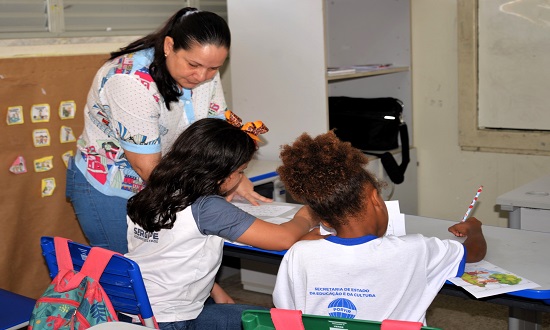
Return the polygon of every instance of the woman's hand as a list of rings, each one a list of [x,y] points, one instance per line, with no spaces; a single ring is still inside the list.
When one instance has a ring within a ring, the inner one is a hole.
[[[237,187],[226,196],[226,201],[230,201],[237,195],[238,195],[247,200],[253,205],[257,206],[259,205],[258,201],[265,202],[272,202],[273,200],[265,197],[261,195],[254,191],[254,186],[250,180],[245,176],[243,176]]]

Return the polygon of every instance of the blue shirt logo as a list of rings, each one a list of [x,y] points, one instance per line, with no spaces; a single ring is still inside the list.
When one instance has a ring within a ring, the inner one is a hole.
[[[355,305],[349,300],[344,298],[339,298],[332,301],[328,306],[328,312],[329,316],[334,317],[346,318],[350,319],[354,319],[357,313],[357,309]]]

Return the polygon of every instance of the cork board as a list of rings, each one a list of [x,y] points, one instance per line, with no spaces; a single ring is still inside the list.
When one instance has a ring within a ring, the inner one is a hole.
[[[33,298],[39,297],[50,282],[49,274],[41,252],[40,236],[63,236],[78,242],[87,243],[74,214],[71,204],[65,199],[65,176],[66,166],[61,155],[76,150],[75,140],[81,134],[83,126],[83,110],[87,94],[95,72],[107,58],[108,54],[98,55],[22,58],[0,59],[0,106],[2,117],[0,133],[0,181],[3,187],[0,191],[2,239],[0,245],[0,287]],[[20,156],[25,160],[26,173],[20,163]],[[55,179],[55,190],[53,186],[51,178]]]

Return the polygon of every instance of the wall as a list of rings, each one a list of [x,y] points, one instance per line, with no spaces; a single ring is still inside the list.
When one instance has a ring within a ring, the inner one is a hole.
[[[60,155],[76,149],[75,142],[60,143],[61,126],[71,127],[76,138],[81,133],[83,124],[82,112],[89,86],[94,73],[108,55],[106,40],[94,40],[97,47],[91,47],[89,38],[74,39],[42,39],[0,40],[0,107],[1,111],[0,154],[2,160],[0,201],[3,215],[0,221],[5,234],[0,245],[0,270],[0,287],[31,297],[38,297],[51,280],[41,253],[40,236],[62,236],[78,242],[86,242],[71,206],[65,199],[65,166]],[[31,119],[31,108],[32,104],[50,104],[50,121],[33,123]],[[58,112],[60,101],[74,100],[76,107],[73,118],[62,120]],[[33,146],[33,133],[34,129],[49,129],[50,145],[38,147]],[[13,106],[22,106],[23,124],[7,125],[7,108]],[[33,160],[52,156],[51,169],[43,172],[35,172]],[[9,171],[11,165],[20,156],[25,158],[27,173],[15,174]],[[55,189],[51,195],[43,197],[41,193],[42,179],[55,178]],[[116,45],[108,43],[114,49]]]
[[[418,150],[419,214],[425,216],[446,219],[461,219],[473,197],[479,185],[484,185],[484,190],[476,207],[472,214],[488,225],[507,226],[507,213],[501,213],[495,202],[498,196],[523,184],[550,173],[550,157],[461,151],[458,142],[458,134],[457,35],[457,0],[413,0],[412,7],[413,108],[414,143]]]
[[[40,250],[40,236],[62,236],[78,242],[86,242],[71,207],[65,197],[65,184],[66,158],[61,157],[75,152],[75,138],[82,132],[83,120],[82,110],[86,99],[87,89],[83,86],[88,86],[96,70],[106,58],[106,54],[95,55],[43,57],[0,59],[0,105],[3,117],[0,132],[0,156],[3,168],[0,172],[2,213],[1,224],[6,234],[0,244],[0,268],[4,270],[0,274],[0,287],[32,297],[39,295],[50,281]],[[19,111],[11,113],[7,120],[7,107],[20,107]],[[50,106],[50,112],[36,110]],[[17,163],[16,171],[11,165]]]
[[[20,39],[0,40],[0,58],[12,58],[33,57],[79,55],[107,54],[124,46],[140,36],[121,36],[119,37],[82,37],[78,38],[38,39]],[[230,74],[229,58],[220,71],[222,76],[222,82],[227,103],[230,109],[232,102],[231,93]]]
[[[0,132],[0,157],[3,169],[0,173],[0,181],[4,189],[0,191],[0,204],[3,216],[0,222],[6,234],[0,244],[0,287],[30,297],[38,297],[50,282],[49,274],[40,250],[40,236],[62,236],[78,242],[87,243],[70,205],[65,198],[65,166],[60,155],[76,149],[75,142],[61,143],[60,138],[60,127],[65,126],[71,127],[76,138],[81,134],[83,125],[83,109],[92,77],[107,57],[109,52],[125,45],[137,37],[118,37],[114,38],[88,38],[0,40],[0,105],[2,120]],[[31,106],[36,104],[50,104],[50,121],[31,122]],[[57,111],[61,101],[74,100],[76,107],[74,118],[61,119]],[[13,106],[22,106],[23,123],[9,126],[6,121],[7,109]],[[37,147],[33,146],[33,133],[34,129],[48,129],[50,136],[49,145]],[[40,172],[34,171],[33,160],[52,156],[51,170]],[[14,174],[9,171],[11,164],[21,155],[25,158],[27,173]],[[55,189],[51,195],[41,196],[42,179],[55,178]]]

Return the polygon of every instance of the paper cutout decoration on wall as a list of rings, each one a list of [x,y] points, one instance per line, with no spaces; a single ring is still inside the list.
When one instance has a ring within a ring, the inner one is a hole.
[[[68,164],[69,164],[70,157],[74,156],[74,152],[71,150],[69,150],[61,155],[61,157],[64,163],[66,168],[68,168]]]
[[[70,119],[74,119],[76,110],[76,105],[75,101],[71,100],[69,101],[61,101],[59,108],[59,115],[62,120]]]
[[[41,184],[41,197],[45,197],[53,195],[54,191],[56,187],[55,178],[51,177],[52,178],[46,178],[42,179]]]
[[[65,126],[61,126],[60,131],[60,142],[63,143],[67,143],[76,141],[76,139],[73,133],[73,131],[71,127]]]
[[[48,156],[39,159],[35,159],[34,162],[34,168],[35,172],[45,172],[51,170],[53,167],[53,156]]]
[[[27,172],[26,163],[24,158],[22,157],[24,156],[18,156],[14,161],[11,166],[9,170],[13,173],[16,174],[22,174]]]
[[[6,119],[7,124],[10,125],[23,124],[24,122],[23,107],[21,106],[11,106],[13,107],[8,107]]]
[[[33,142],[35,147],[39,147],[48,146],[50,145],[50,135],[48,129],[35,129],[37,130],[33,130]]]
[[[33,123],[42,122],[49,122],[50,120],[50,108],[49,104],[36,104],[31,106],[31,120]]]

